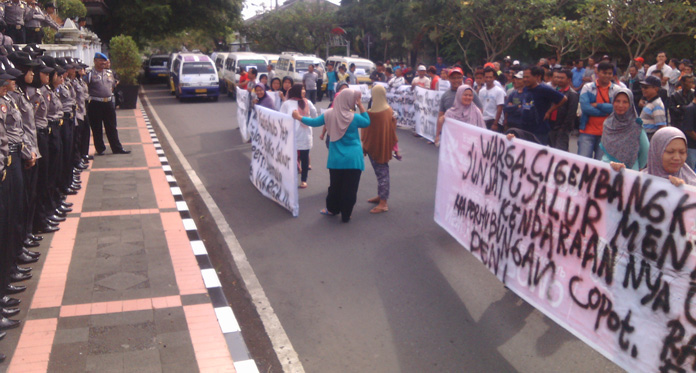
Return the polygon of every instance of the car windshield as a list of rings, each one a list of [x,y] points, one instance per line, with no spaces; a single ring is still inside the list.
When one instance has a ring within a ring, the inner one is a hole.
[[[265,72],[269,72],[267,70],[267,64],[265,60],[258,59],[258,60],[254,59],[256,60],[239,60],[238,65],[240,67],[245,71],[249,70],[247,69],[251,67],[252,67],[256,68],[259,73]]]
[[[168,63],[168,58],[164,57],[155,57],[150,60],[150,66],[166,67]]]
[[[188,62],[183,64],[183,74],[216,74],[212,64],[209,62]]]

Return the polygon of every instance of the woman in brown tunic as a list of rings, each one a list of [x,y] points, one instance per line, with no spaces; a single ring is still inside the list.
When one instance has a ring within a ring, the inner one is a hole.
[[[386,90],[382,85],[377,85],[372,88],[372,106],[368,111],[371,123],[370,127],[362,129],[362,138],[364,153],[368,155],[378,180],[378,196],[371,199],[367,202],[379,204],[369,212],[374,214],[386,212],[388,211],[387,201],[389,197],[390,181],[388,162],[392,159],[392,152],[398,141],[396,130],[396,122],[392,108],[388,105],[386,97]]]

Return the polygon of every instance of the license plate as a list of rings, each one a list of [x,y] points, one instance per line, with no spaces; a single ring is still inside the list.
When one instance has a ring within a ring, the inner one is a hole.
[[[168,75],[164,73],[161,73],[157,75],[160,77],[165,77]]]
[[[195,93],[206,93],[207,91],[207,89],[197,89],[196,88]]]

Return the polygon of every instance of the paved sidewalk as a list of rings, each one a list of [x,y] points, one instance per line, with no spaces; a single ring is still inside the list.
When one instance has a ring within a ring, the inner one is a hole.
[[[235,372],[258,372],[255,363],[250,358],[233,313],[222,292],[221,286],[166,159],[143,110],[118,110],[119,135],[125,147],[132,150],[131,155],[105,155],[96,158],[82,175],[82,190],[67,199],[74,204],[73,211],[55,234],[45,236],[38,250],[42,255],[39,262],[32,265],[34,278],[26,283],[28,290],[19,295],[21,312],[16,319],[23,320],[21,328],[9,331],[0,348],[8,357],[0,369],[12,372],[112,372]]]

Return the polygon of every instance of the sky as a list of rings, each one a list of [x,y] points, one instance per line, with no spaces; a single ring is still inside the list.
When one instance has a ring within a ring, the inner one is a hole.
[[[242,15],[243,19],[247,19],[252,17],[256,15],[257,11],[261,11],[265,8],[266,10],[270,9],[275,6],[275,0],[244,0],[244,7],[242,11]],[[278,0],[278,6],[282,5],[286,0]],[[328,0],[333,3],[340,4],[340,0]]]

